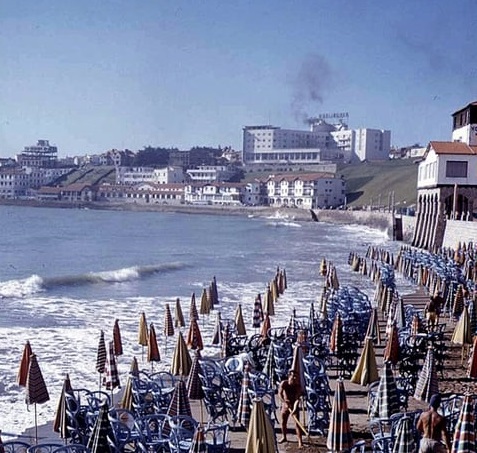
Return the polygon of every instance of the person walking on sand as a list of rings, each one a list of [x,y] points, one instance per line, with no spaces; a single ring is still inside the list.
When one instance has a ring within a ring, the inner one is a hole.
[[[278,394],[282,402],[281,409],[281,426],[282,436],[278,443],[287,442],[287,424],[289,416],[298,416],[298,406],[299,400],[303,393],[302,389],[295,371],[290,370],[288,374],[288,378],[282,381],[279,386]],[[303,445],[302,438],[302,431],[295,419],[296,433],[298,440],[298,446],[300,449]]]
[[[446,427],[446,419],[437,412],[441,402],[441,397],[439,394],[435,394],[430,398],[429,409],[421,414],[417,422],[416,429],[423,435],[420,444],[419,453],[445,453],[451,450],[451,447]]]
[[[429,332],[433,331],[436,329],[439,322],[440,308],[441,310],[440,304],[441,305],[439,296],[431,296],[425,307],[425,313],[427,321],[427,328]]]

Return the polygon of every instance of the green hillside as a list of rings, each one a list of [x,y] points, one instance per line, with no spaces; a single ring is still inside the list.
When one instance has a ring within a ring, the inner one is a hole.
[[[418,165],[409,159],[405,160],[391,160],[380,162],[365,162],[354,164],[342,165],[338,167],[337,174],[343,175],[347,186],[347,202],[349,206],[359,207],[372,204],[377,207],[379,200],[381,206],[387,206],[389,202],[390,193],[394,191],[394,199],[396,207],[411,207],[416,204],[417,194],[416,188],[417,180]]]

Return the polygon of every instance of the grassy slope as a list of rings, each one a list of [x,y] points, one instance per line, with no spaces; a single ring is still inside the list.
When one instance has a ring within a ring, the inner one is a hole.
[[[410,206],[416,203],[417,195],[417,172],[418,166],[410,160],[391,160],[380,162],[365,162],[357,164],[342,166],[338,167],[337,174],[343,175],[347,185],[347,197],[348,205],[353,206],[359,206],[368,205],[372,202],[375,207],[378,203],[381,199],[381,206],[387,206],[390,192],[394,192],[394,199],[397,207],[403,207]]]

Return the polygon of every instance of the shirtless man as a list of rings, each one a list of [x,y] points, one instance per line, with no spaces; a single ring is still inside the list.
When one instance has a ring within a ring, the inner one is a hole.
[[[422,438],[420,442],[420,446],[419,453],[445,453],[451,450],[451,447],[446,427],[446,421],[444,417],[438,414],[437,410],[440,405],[441,399],[440,395],[436,394],[431,397],[429,405],[429,409],[421,414],[417,422],[417,430],[422,433]]]
[[[425,308],[426,320],[427,318],[428,331],[434,331],[437,326],[439,322],[440,308],[440,298],[437,296],[431,296]]]
[[[287,442],[287,425],[288,419],[291,414],[298,416],[297,404],[302,394],[302,390],[296,374],[292,369],[288,375],[288,379],[282,381],[278,390],[278,394],[282,402],[281,411],[282,422],[281,425],[282,437],[279,441],[279,443]],[[298,424],[295,421],[296,427],[296,433],[298,440],[298,446],[300,449],[303,445],[302,440],[302,431]]]

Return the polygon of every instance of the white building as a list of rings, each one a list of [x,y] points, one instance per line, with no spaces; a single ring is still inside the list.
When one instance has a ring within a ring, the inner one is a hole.
[[[456,111],[453,115],[453,125],[452,140],[462,142],[472,146],[477,146],[477,101],[469,104],[465,107]]]
[[[121,185],[135,185],[140,183],[163,184],[171,184],[184,183],[184,173],[181,167],[167,167],[159,169],[151,167],[116,167],[116,184]]]
[[[350,161],[353,157],[362,160],[379,160],[388,159],[390,148],[390,131],[363,128],[355,130],[349,129],[347,125],[342,122],[332,125],[321,119],[311,121],[311,127],[310,131],[285,129],[269,125],[261,126],[247,126],[243,128],[243,161],[245,165],[251,165],[267,163],[282,163],[287,162],[297,164],[317,164],[323,161]]]
[[[230,178],[233,174],[228,168],[227,166],[208,166],[204,165],[199,167],[195,169],[188,169],[186,172],[189,177],[191,182],[196,183],[208,183],[225,181]]]
[[[267,190],[268,204],[271,206],[284,206],[308,209],[336,207],[343,206],[346,202],[346,189],[344,180],[335,176],[334,174],[320,173],[315,173],[311,174],[287,175],[273,175],[269,177],[266,184]]]
[[[25,146],[23,151],[15,157],[19,165],[23,167],[42,167],[44,168],[57,166],[57,155],[58,151],[56,146],[50,145],[48,140],[38,140],[36,145],[32,146]]]
[[[189,184],[185,186],[184,197],[185,204],[200,205],[233,205],[238,206],[242,204],[242,195],[244,191],[245,184],[219,182],[218,183],[200,184]]]

